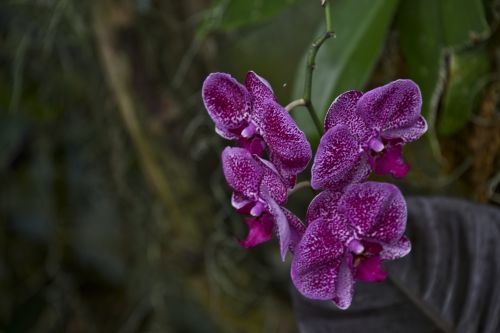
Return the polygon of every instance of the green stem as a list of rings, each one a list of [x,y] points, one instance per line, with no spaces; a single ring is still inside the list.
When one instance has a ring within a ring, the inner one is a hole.
[[[312,187],[311,186],[309,181],[303,181],[298,183],[288,192],[289,196],[295,193],[301,189],[304,188]]]
[[[331,13],[331,8],[330,1],[328,0],[326,0],[323,6],[324,7],[326,26],[326,31],[332,34],[333,35],[334,34],[333,25],[333,21]]]
[[[303,98],[296,100],[289,103],[285,108],[287,112],[291,112],[295,107],[301,106],[305,106],[305,102]]]
[[[326,29],[327,31],[321,36],[315,40],[312,44],[308,54],[306,66],[306,70],[303,100],[304,100],[304,104],[308,110],[313,121],[317,129],[319,134],[322,135],[322,126],[311,100],[312,92],[312,84],[313,72],[315,68],[315,62],[316,56],[322,44],[328,39],[334,35],[332,24],[332,18],[331,14],[330,1],[327,0],[323,2],[324,13],[325,11]]]

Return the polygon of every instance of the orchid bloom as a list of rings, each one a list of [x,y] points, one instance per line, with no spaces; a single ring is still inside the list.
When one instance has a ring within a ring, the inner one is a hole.
[[[324,125],[326,133],[321,138],[312,168],[312,175],[311,184],[314,189],[330,189],[339,191],[350,183],[360,182],[366,180],[371,170],[380,175],[389,173],[395,177],[400,178],[404,177],[409,170],[409,166],[403,161],[401,154],[403,145],[419,138],[427,131],[427,125],[425,119],[420,115],[422,102],[421,94],[417,85],[412,80],[398,80],[367,92],[351,91],[341,94],[331,105],[326,116]]]
[[[202,90],[203,100],[208,113],[214,122],[216,131],[219,135],[227,139],[236,140],[246,149],[253,154],[263,157],[267,147],[269,159],[274,165],[288,188],[292,188],[295,183],[297,174],[304,170],[312,157],[311,148],[305,136],[285,109],[278,103],[268,82],[251,70],[246,76],[245,85],[241,84],[227,73],[211,73],[204,82]]]
[[[294,248],[303,234],[305,227],[295,215],[281,206],[287,201],[287,188],[274,166],[269,162],[243,148],[226,147],[222,153],[222,163],[224,175],[229,185],[233,189],[232,204],[240,213],[253,216],[245,220],[250,229],[246,239],[240,242],[244,247],[252,247],[271,239],[273,230],[276,229],[280,242],[281,255],[284,260],[287,251]]]
[[[324,191],[314,198],[308,209],[307,216],[308,226],[302,238],[295,249],[291,272],[292,281],[298,290],[306,297],[319,300],[332,300],[340,309],[346,309],[351,303],[354,287],[354,281],[383,281],[388,274],[380,268],[381,260],[390,260],[402,257],[409,253],[411,245],[408,239],[403,235],[406,226],[407,212],[405,200],[396,186],[386,183],[366,182],[347,186],[344,192]]]

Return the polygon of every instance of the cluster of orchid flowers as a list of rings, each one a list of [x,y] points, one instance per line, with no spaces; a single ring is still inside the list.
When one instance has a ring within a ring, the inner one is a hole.
[[[249,248],[270,240],[275,232],[279,240],[281,257],[284,261],[288,251],[292,253],[291,278],[296,288],[306,297],[319,300],[331,300],[341,309],[348,308],[352,300],[355,281],[383,281],[387,274],[381,267],[381,260],[391,260],[405,256],[411,249],[410,241],[404,236],[407,217],[406,203],[399,189],[392,184],[368,181],[369,173],[388,174],[400,178],[405,176],[409,168],[402,158],[402,146],[421,137],[428,128],[420,113],[422,100],[418,86],[410,80],[398,80],[368,92],[350,91],[342,94],[331,104],[324,122],[325,132],[320,141],[312,164],[310,185],[315,190],[322,191],[310,202],[304,223],[284,206],[290,192],[296,184],[297,175],[305,170],[312,157],[311,146],[286,109],[279,104],[268,82],[250,70],[243,85],[226,73],[212,73],[204,81],[202,93],[206,109],[215,123],[216,132],[224,138],[236,141],[239,147],[226,147],[222,153],[222,166],[225,177],[233,192],[231,200],[233,207],[240,213],[248,216],[245,220],[249,228],[248,236],[240,242],[242,246]]]

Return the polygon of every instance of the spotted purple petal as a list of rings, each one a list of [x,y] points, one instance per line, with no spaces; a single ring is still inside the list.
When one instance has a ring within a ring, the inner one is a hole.
[[[256,198],[260,191],[260,185],[264,175],[264,170],[260,164],[252,156],[246,149],[227,147],[222,151],[222,162],[223,172],[227,182],[232,189],[239,194],[247,198]]]
[[[312,168],[311,185],[313,189],[331,189],[339,191],[350,183],[365,180],[369,173],[369,166],[365,159],[365,155],[362,152],[358,142],[346,126],[338,125],[328,130],[321,139],[317,150]]]
[[[253,71],[249,71],[246,76],[245,83],[246,88],[247,88],[251,95],[253,100],[258,99],[263,100],[267,100],[276,101],[273,91],[270,84],[263,78],[258,75]]]
[[[348,128],[352,135],[356,137],[358,141],[362,142],[367,140],[370,135],[370,131],[366,126],[364,121],[357,112],[357,103],[363,94],[362,92],[353,90],[343,93],[334,100],[329,109],[325,118],[324,126],[326,131],[338,125],[343,125]]]
[[[287,200],[288,193],[287,188],[282,179],[279,175],[273,164],[268,161],[258,157],[258,161],[262,167],[264,172],[262,181],[259,192],[261,193],[267,190],[271,196],[278,204],[283,205]]]
[[[343,266],[346,265],[346,248],[344,244],[351,234],[345,223],[341,217],[337,216],[335,220],[330,221],[326,221],[322,219],[317,219],[309,225],[304,235],[295,250],[295,256],[292,262],[291,273],[292,280],[297,289],[306,297],[321,300],[342,300],[342,304],[347,306],[351,302],[346,301],[346,290],[350,290],[349,286],[353,283],[352,278]]]
[[[410,165],[406,164],[402,157],[402,145],[396,145],[394,146],[387,147],[381,155],[376,157],[373,161],[375,174],[380,175],[390,174],[397,178],[404,178],[410,169]]]
[[[216,126],[217,133],[224,137],[229,139],[238,138],[241,130],[245,125],[251,111],[251,98],[246,88],[228,74],[224,73],[212,73],[204,80],[202,91],[202,95],[205,106],[210,116],[213,120]]]
[[[365,120],[365,124],[370,128],[382,131],[404,128],[412,125],[420,115],[422,99],[419,87],[412,80],[397,80],[390,83],[367,92],[358,100],[358,114]]]
[[[403,143],[407,143],[418,139],[427,131],[428,127],[426,120],[420,115],[412,124],[407,127],[389,130],[384,131],[381,135],[384,139],[391,140],[397,140]]]
[[[400,240],[393,244],[384,244],[383,249],[380,254],[381,259],[386,260],[392,260],[400,258],[406,256],[411,250],[411,243],[409,239],[404,235]]]
[[[249,228],[248,236],[243,240],[239,242],[243,247],[248,248],[254,247],[271,239],[272,239],[273,229],[274,225],[272,216],[268,214],[264,214],[257,218],[246,218],[245,221]]]
[[[309,224],[318,219],[329,220],[333,220],[338,213],[337,208],[339,200],[343,192],[338,192],[326,190],[318,194],[311,202],[307,210],[306,219],[307,223]]]
[[[231,203],[234,208],[238,210],[242,209],[246,206],[249,205],[253,205],[253,201],[239,193],[233,192],[231,199]]]
[[[345,193],[340,200],[338,209],[345,217],[350,225],[355,231],[358,238],[367,239],[388,244],[394,244],[400,240],[406,227],[407,214],[406,203],[399,189],[394,185],[388,183],[367,182],[359,184],[354,184],[347,187]]]
[[[335,287],[335,295],[332,300],[340,309],[347,309],[351,304],[354,292],[354,281],[353,274],[351,269],[346,262],[349,256],[346,256],[342,262],[339,268],[338,275]]]
[[[279,239],[280,245],[280,252],[282,260],[285,261],[286,255],[290,247],[291,241],[291,232],[289,224],[286,216],[282,209],[270,195],[266,190],[261,195],[268,205],[269,211],[273,217],[275,222],[277,234]]]
[[[284,214],[287,219],[289,225],[290,231],[290,240],[289,249],[292,254],[295,252],[295,248],[302,238],[303,234],[305,233],[306,227],[298,217],[287,209],[286,208],[282,208]]]
[[[312,156],[311,148],[304,133],[298,128],[295,122],[282,106],[273,101],[267,100],[254,101],[252,119],[259,129],[261,134],[269,149],[270,157],[271,162],[275,165],[279,172],[287,183],[288,187],[293,187],[296,175],[305,169]]]

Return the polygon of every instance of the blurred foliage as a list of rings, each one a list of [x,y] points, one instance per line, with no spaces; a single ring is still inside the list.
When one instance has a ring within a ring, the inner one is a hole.
[[[216,0],[211,6],[203,21],[198,29],[198,37],[203,38],[208,33],[215,31],[230,31],[250,25],[262,22],[273,17],[285,8],[297,1],[295,0],[275,0],[271,1],[259,0],[254,1],[238,0]]]
[[[155,0],[7,0],[0,2],[0,246],[0,330],[8,332],[140,332],[288,332],[296,330],[288,291],[290,284],[287,265],[281,265],[274,241],[250,251],[241,248],[235,240],[245,235],[245,225],[229,206],[229,194],[219,167],[219,154],[226,142],[217,137],[200,100],[201,82],[210,71],[229,71],[241,80],[250,68],[270,80],[283,106],[302,92],[301,77],[305,69],[300,60],[321,29],[323,16],[319,1],[297,0],[258,1],[216,0],[159,1]],[[414,171],[403,185],[407,193],[445,194],[498,203],[500,175],[500,83],[498,77],[498,1],[429,1],[362,1],[334,0],[333,15],[337,38],[329,40],[319,52],[313,89],[315,106],[321,114],[341,90],[367,89],[401,77],[412,77],[421,87],[430,128],[427,142],[415,145],[406,153]],[[290,200],[290,207],[303,213],[312,193],[303,190]],[[307,131],[307,115],[302,107],[293,112]]]
[[[466,126],[476,105],[474,105],[478,92],[482,91],[490,79],[490,66],[488,54],[484,48],[476,48],[463,52],[454,52],[450,54],[449,63],[449,70],[448,85],[439,122],[439,133],[445,135],[450,135],[455,133]]]

